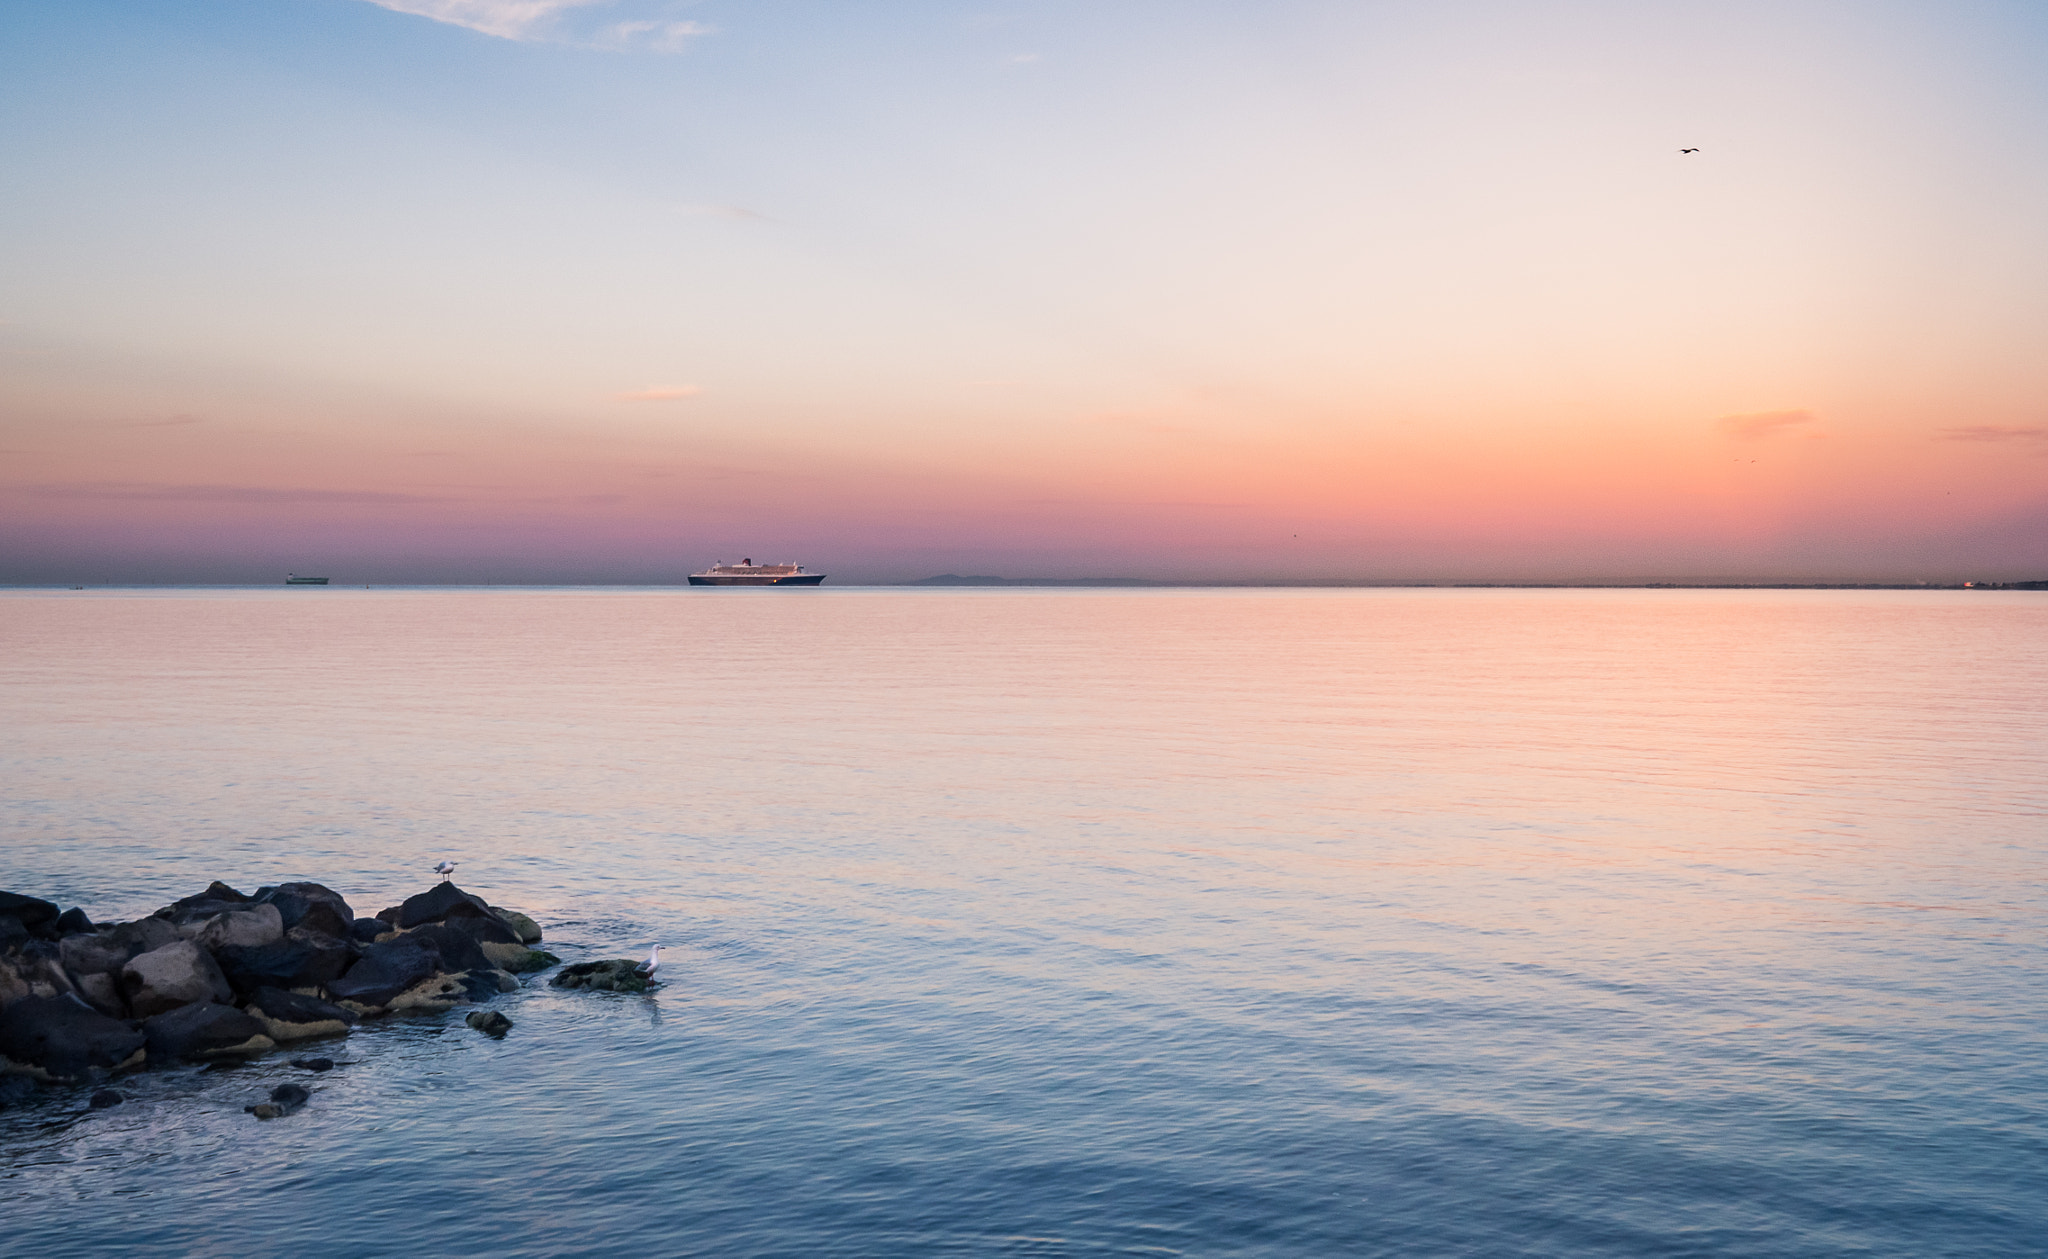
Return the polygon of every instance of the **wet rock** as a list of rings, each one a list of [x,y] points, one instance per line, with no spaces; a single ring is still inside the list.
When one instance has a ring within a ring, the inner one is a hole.
[[[289,1115],[310,1100],[310,1093],[300,1085],[287,1083],[272,1090],[269,1101],[245,1107],[245,1112],[253,1115],[260,1120],[276,1119]]]
[[[388,1011],[445,1012],[457,1005],[470,1003],[476,999],[472,986],[464,975],[435,975],[417,984],[389,1000],[386,1004]],[[489,997],[497,995],[494,984],[488,992]]]
[[[117,976],[109,972],[73,976],[75,989],[80,997],[96,1010],[110,1017],[120,1019],[128,1017],[128,1008],[120,989]]]
[[[331,1059],[323,1057],[295,1059],[290,1062],[293,1067],[317,1073],[322,1073],[333,1070],[337,1064]]]
[[[480,944],[522,944],[519,933],[500,917],[492,915],[450,918],[445,926],[459,931]]]
[[[232,988],[211,955],[191,941],[180,941],[132,958],[121,971],[121,984],[134,1016],[145,1019],[193,1002],[226,1002],[232,999]]]
[[[253,1115],[260,1120],[269,1120],[283,1117],[287,1113],[283,1108],[271,1103],[260,1103],[245,1107],[245,1112]]]
[[[467,934],[451,924],[431,923],[414,929],[406,933],[403,938],[434,950],[441,959],[441,970],[451,973],[476,969],[490,969],[493,964],[482,948]]]
[[[10,892],[0,892],[0,915],[14,919],[18,925],[30,934],[43,934],[39,929],[54,923],[59,916],[59,907],[55,904],[38,898]]]
[[[519,945],[486,944],[481,946],[486,955],[498,969],[514,974],[529,973],[545,969],[559,963],[561,959],[552,953]]]
[[[127,1100],[120,1092],[110,1089],[103,1089],[92,1094],[89,1101],[89,1107],[94,1110],[101,1110],[120,1105]]]
[[[282,916],[277,906],[269,904],[258,904],[223,912],[209,919],[192,938],[202,947],[212,951],[230,947],[258,947],[275,943],[285,935]]]
[[[299,927],[328,937],[346,939],[350,937],[355,917],[351,908],[341,895],[319,883],[293,882],[262,890],[257,897],[258,901],[276,906],[282,915],[283,926],[288,931]]]
[[[184,1058],[201,1060],[228,1057],[247,1057],[276,1047],[259,1020],[233,1007],[208,1001],[185,1005],[145,1020],[142,1027],[152,1061]]]
[[[506,924],[517,934],[519,942],[531,945],[540,942],[543,938],[542,930],[532,918],[520,912],[502,907],[493,907],[492,914]]]
[[[431,923],[443,922],[452,917],[477,917],[489,914],[489,907],[482,899],[467,893],[451,882],[440,882],[425,892],[406,899],[398,908],[394,924],[403,931]]]
[[[81,909],[74,907],[63,912],[54,921],[53,928],[56,935],[62,937],[95,930],[94,925]]]
[[[391,924],[380,918],[358,918],[352,922],[350,935],[353,940],[362,944],[375,943],[379,936],[396,930]]]
[[[495,1038],[502,1038],[513,1026],[512,1021],[502,1013],[495,1011],[476,1011],[467,1015],[465,1021],[468,1026]]]
[[[351,940],[336,937],[301,926],[287,932],[287,943],[306,949],[308,953],[306,962],[294,977],[293,987],[325,985],[343,976],[361,955],[363,949]]]
[[[654,985],[654,981],[639,973],[640,962],[627,959],[608,959],[600,961],[575,964],[565,967],[550,980],[552,986],[567,988],[586,988],[605,991],[630,992],[644,992]]]
[[[126,1024],[93,1010],[74,995],[50,997],[28,996],[0,1011],[0,1054],[19,1071],[53,1083],[81,1083],[95,1072],[123,1069],[141,1064],[145,1037]]]
[[[0,1112],[12,1107],[25,1104],[36,1096],[40,1090],[35,1082],[26,1076],[11,1074],[0,1074]]]
[[[262,1023],[266,1034],[279,1044],[318,1037],[346,1035],[359,1018],[355,1013],[318,998],[274,988],[261,988],[244,1011]]]
[[[330,996],[367,1007],[384,1006],[399,995],[437,972],[439,963],[438,955],[401,937],[396,940],[369,946],[341,979],[327,985]]]
[[[10,914],[0,914],[0,951],[8,950],[31,938],[27,929],[18,918]]]
[[[248,995],[264,987],[287,988],[298,986],[295,978],[311,959],[312,950],[299,942],[282,940],[268,945],[249,947],[224,947],[215,954],[216,961],[236,993]]]

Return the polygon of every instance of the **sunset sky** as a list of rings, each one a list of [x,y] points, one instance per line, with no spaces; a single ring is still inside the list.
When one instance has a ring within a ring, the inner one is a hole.
[[[289,568],[350,581],[672,581],[717,559],[793,560],[851,583],[956,572],[1173,578],[1950,580],[2048,578],[2048,8],[2030,2],[1400,3],[683,3],[655,0],[0,0],[0,582],[275,581]]]

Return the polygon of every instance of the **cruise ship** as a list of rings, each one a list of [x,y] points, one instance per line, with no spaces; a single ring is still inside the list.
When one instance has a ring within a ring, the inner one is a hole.
[[[818,586],[827,575],[806,573],[799,564],[756,564],[750,557],[735,565],[719,563],[704,572],[689,574],[690,585],[717,586]]]

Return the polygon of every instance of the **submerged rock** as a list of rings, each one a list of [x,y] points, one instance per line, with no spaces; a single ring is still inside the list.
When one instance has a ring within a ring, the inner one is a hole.
[[[143,1026],[151,1060],[232,1058],[250,1056],[276,1048],[259,1020],[233,1007],[212,1002],[198,1002],[145,1019]]]
[[[94,1110],[105,1109],[120,1105],[127,1100],[120,1092],[110,1089],[103,1089],[94,1093],[89,1100],[89,1107]]]
[[[542,970],[559,963],[561,959],[552,953],[519,945],[489,944],[481,946],[491,961],[498,969],[514,974],[521,974]]]
[[[641,963],[628,959],[609,959],[566,966],[551,979],[552,986],[567,988],[587,988],[606,991],[645,992],[657,982],[638,971]]]
[[[0,1014],[0,1054],[18,1071],[52,1083],[81,1083],[98,1071],[114,1071],[141,1065],[144,1060],[144,1034],[89,1007],[74,995],[26,997],[9,1005]]]
[[[337,1064],[331,1059],[323,1057],[306,1059],[295,1059],[290,1062],[290,1066],[317,1073],[322,1073],[333,1070]]]
[[[193,941],[185,940],[133,957],[122,970],[121,984],[133,1015],[142,1019],[195,1002],[226,1002],[232,999],[232,988],[211,955]]]
[[[513,1026],[512,1020],[498,1011],[476,1011],[467,1015],[465,1021],[468,1026],[495,1038],[502,1038]]]

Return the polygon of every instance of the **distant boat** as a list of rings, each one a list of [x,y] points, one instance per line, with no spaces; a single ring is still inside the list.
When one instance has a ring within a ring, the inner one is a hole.
[[[330,580],[328,577],[302,576],[295,574],[288,574],[285,585],[328,585]]]
[[[688,580],[691,585],[710,586],[818,586],[828,575],[805,573],[800,565],[788,564],[756,565],[749,557],[737,565],[716,564],[704,572],[690,574]]]

